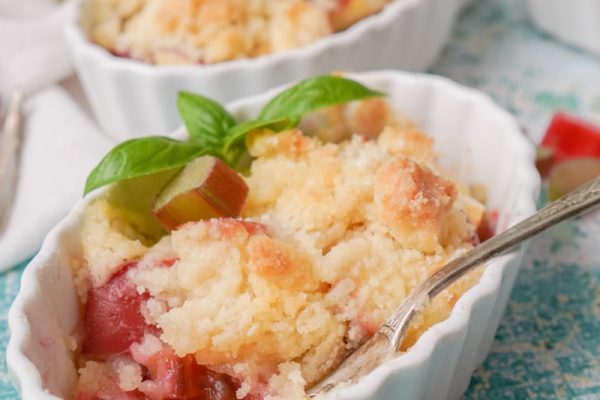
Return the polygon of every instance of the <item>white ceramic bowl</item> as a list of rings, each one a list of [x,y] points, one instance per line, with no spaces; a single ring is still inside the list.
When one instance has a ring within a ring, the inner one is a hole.
[[[262,92],[273,87],[310,76],[327,73],[339,69],[347,71],[360,71],[385,68],[396,68],[421,71],[432,65],[449,36],[458,13],[467,0],[394,0],[382,12],[366,18],[342,32],[327,36],[310,45],[298,49],[253,59],[247,59],[202,66],[158,66],[113,56],[106,50],[87,40],[88,0],[78,0],[76,16],[67,25],[65,33],[72,52],[77,71],[95,114],[103,129],[113,137],[121,139],[150,134],[170,132],[181,124],[175,105],[177,92],[182,89],[203,94],[223,102]]]
[[[529,12],[532,20],[539,28],[568,43],[589,51],[600,53],[600,0],[528,0]]]
[[[489,188],[489,207],[500,211],[500,228],[504,229],[534,212],[539,188],[539,177],[533,165],[534,147],[521,133],[514,119],[483,94],[438,77],[386,71],[351,75],[370,87],[387,92],[391,107],[408,115],[435,138],[442,165],[456,172],[467,181],[483,183]],[[449,319],[430,328],[409,351],[381,366],[356,385],[332,394],[335,399],[438,399],[459,397],[467,387],[472,372],[486,356],[518,271],[524,248],[517,252],[501,257],[490,263],[479,282],[459,299]],[[69,351],[62,338],[74,332],[78,323],[78,304],[69,263],[79,256],[78,229],[89,197],[78,202],[71,213],[49,233],[40,251],[23,273],[20,291],[8,314],[11,336],[7,351],[8,365],[25,400],[41,400],[68,396],[75,380],[75,372]],[[239,118],[255,116],[260,108],[275,92],[271,92],[235,102],[227,108]],[[175,135],[186,133],[180,129]]]

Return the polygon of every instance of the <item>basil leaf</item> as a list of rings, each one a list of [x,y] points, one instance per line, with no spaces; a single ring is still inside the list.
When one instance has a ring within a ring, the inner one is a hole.
[[[181,167],[201,155],[210,154],[221,157],[232,166],[246,165],[249,159],[244,140],[248,132],[257,129],[266,128],[278,131],[297,126],[302,116],[307,113],[324,107],[382,95],[383,93],[371,90],[357,82],[340,77],[330,76],[322,76],[305,80],[276,96],[263,109],[258,119],[244,122],[238,125],[230,114],[220,105],[214,101],[205,97],[186,92],[179,92],[177,103],[179,111],[190,136],[191,142],[183,142],[163,137],[149,137],[127,141],[117,146],[109,152],[90,174],[86,182],[84,194],[107,184],[171,170]]]
[[[382,96],[385,94],[370,89],[357,82],[342,77],[334,76],[320,76],[305,80],[284,91],[271,100],[262,110],[258,120],[271,120],[285,118],[298,118],[307,113],[325,107],[372,97]]]
[[[155,136],[128,140],[118,145],[106,155],[88,176],[85,186],[84,195],[95,189],[110,183],[147,175],[183,166],[192,160],[207,153],[207,149],[193,143],[179,141],[165,137]]]
[[[208,98],[187,92],[179,92],[177,102],[178,110],[192,141],[208,148],[217,150],[222,147],[224,138],[228,130],[235,125],[235,121],[231,115],[218,103]]]

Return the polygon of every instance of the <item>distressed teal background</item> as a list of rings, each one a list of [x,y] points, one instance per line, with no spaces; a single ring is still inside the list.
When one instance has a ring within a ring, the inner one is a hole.
[[[0,310],[2,310],[0,317],[0,351],[3,355],[0,359],[0,399],[19,399],[18,394],[11,382],[7,369],[5,356],[5,351],[9,336],[7,319],[8,310],[19,289],[19,283],[24,264],[17,266],[11,270],[0,274],[0,293],[3,293],[0,297]]]
[[[490,354],[483,366],[475,372],[464,399],[600,399],[600,241],[600,212],[561,226],[533,241]],[[475,0],[460,20],[454,36],[439,62],[432,71],[485,91],[516,116],[534,140],[539,140],[552,113],[558,109],[566,109],[600,123],[600,56],[593,56],[561,44],[535,30],[527,21],[522,0]],[[0,352],[4,352],[8,338],[7,311],[16,294],[23,265],[0,275]],[[15,399],[19,396],[11,384],[3,356],[0,360],[0,399]]]
[[[600,212],[562,225],[534,240],[523,266],[490,353],[483,366],[475,372],[464,399],[600,399]],[[473,3],[461,19],[450,44],[432,71],[487,92],[499,103],[515,115],[531,138],[539,142],[553,112],[559,109],[567,110],[600,124],[600,56],[587,54],[576,49],[559,43],[539,32],[528,23],[523,0],[481,0]]]

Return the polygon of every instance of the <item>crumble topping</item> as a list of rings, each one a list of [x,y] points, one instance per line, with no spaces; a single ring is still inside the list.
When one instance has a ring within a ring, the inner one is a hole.
[[[305,388],[321,379],[349,352],[374,333],[411,290],[448,261],[473,247],[476,228],[485,207],[471,195],[469,187],[442,173],[436,165],[431,139],[409,122],[392,118],[382,102],[363,102],[386,120],[359,118],[362,131],[336,143],[327,143],[319,139],[325,130],[316,123],[309,137],[299,128],[278,133],[258,132],[249,142],[249,153],[256,158],[246,179],[250,191],[240,219],[222,218],[186,223],[150,247],[143,246],[124,214],[103,198],[89,206],[82,229],[86,276],[95,285],[105,281],[126,260],[138,260],[126,274],[140,295],[148,296],[140,310],[146,322],[158,329],[130,348],[136,361],[165,351],[164,346],[178,358],[191,357],[201,366],[234,379],[236,398],[303,399]],[[128,361],[100,363],[92,360],[83,363],[79,385],[108,385],[111,378],[124,390],[146,390],[156,383],[143,381],[138,369]],[[402,349],[410,347],[430,326],[447,318],[458,297],[478,280],[478,272],[464,277],[434,299],[410,327]],[[335,120],[340,115],[357,115],[365,104],[334,108],[309,116],[308,122]],[[345,116],[344,134],[355,131]],[[103,378],[91,383],[89,377],[92,372]]]
[[[344,29],[365,17],[381,10],[391,0],[168,0],[91,0],[92,14],[90,39],[116,54],[156,64],[207,64],[258,56],[304,46],[320,38]]]

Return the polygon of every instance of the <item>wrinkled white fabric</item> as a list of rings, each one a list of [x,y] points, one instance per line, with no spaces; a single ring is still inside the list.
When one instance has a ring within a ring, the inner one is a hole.
[[[72,11],[73,4],[69,2],[64,3],[59,6],[52,7],[51,2],[39,0],[0,0],[0,91],[5,99],[13,89],[21,89],[28,95],[49,85],[54,84],[72,74],[73,70],[71,59],[62,36],[63,23]],[[33,16],[27,17],[28,11]]]
[[[0,270],[8,269],[32,256],[41,245],[44,237],[52,227],[63,218],[81,195],[87,174],[113,144],[96,126],[90,118],[75,78],[71,77],[65,81],[73,72],[71,60],[62,36],[63,24],[71,11],[72,3],[46,0],[0,0],[0,95],[3,107],[14,89],[19,88],[25,92],[26,98],[23,109],[24,122],[18,181],[10,216],[4,228],[0,233]]]

